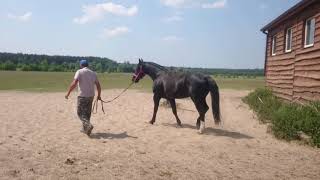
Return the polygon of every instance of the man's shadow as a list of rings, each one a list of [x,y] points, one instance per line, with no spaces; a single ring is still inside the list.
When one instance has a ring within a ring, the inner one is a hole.
[[[253,139],[253,137],[248,135],[237,132],[230,131],[222,129],[213,128],[209,127],[206,127],[203,134],[207,135],[222,136],[228,137],[236,139]],[[197,129],[196,127],[188,124],[182,124],[182,128]],[[165,126],[177,127],[176,124],[163,123],[165,124],[161,124]]]
[[[128,135],[127,132],[125,132],[116,134],[110,133],[92,133],[90,136],[91,139],[119,139],[132,138],[137,139],[138,137]]]

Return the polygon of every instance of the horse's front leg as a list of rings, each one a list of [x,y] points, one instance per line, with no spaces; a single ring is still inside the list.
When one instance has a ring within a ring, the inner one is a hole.
[[[154,94],[153,98],[154,102],[154,107],[153,116],[150,122],[150,124],[154,124],[156,117],[157,112],[158,110],[159,104],[161,97],[159,95],[155,94]]]

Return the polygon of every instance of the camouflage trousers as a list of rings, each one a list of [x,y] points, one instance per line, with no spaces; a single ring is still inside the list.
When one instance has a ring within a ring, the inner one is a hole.
[[[86,132],[92,126],[90,122],[92,108],[92,104],[94,97],[82,97],[78,96],[77,105],[77,113],[79,118],[82,122],[83,126],[83,130]]]

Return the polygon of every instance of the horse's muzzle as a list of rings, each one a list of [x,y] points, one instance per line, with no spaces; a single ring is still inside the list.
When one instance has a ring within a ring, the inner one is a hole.
[[[139,77],[138,79],[137,75],[134,74],[132,78],[132,82],[137,83],[139,81]]]

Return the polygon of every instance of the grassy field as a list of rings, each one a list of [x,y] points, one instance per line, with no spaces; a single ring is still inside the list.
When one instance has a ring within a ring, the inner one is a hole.
[[[45,92],[57,92],[66,91],[69,85],[73,78],[74,73],[68,72],[32,72],[10,71],[0,71],[0,90],[36,91]],[[220,78],[215,78],[218,84],[221,89],[233,89],[246,90],[255,89],[260,87],[264,87],[264,78],[254,78],[250,79],[246,78]],[[98,74],[103,89],[110,89],[117,88],[121,89],[127,87],[131,80],[132,74],[116,73],[104,73],[102,74]],[[150,91],[152,87],[152,82],[150,78],[146,77],[137,84],[136,84],[131,88]]]

